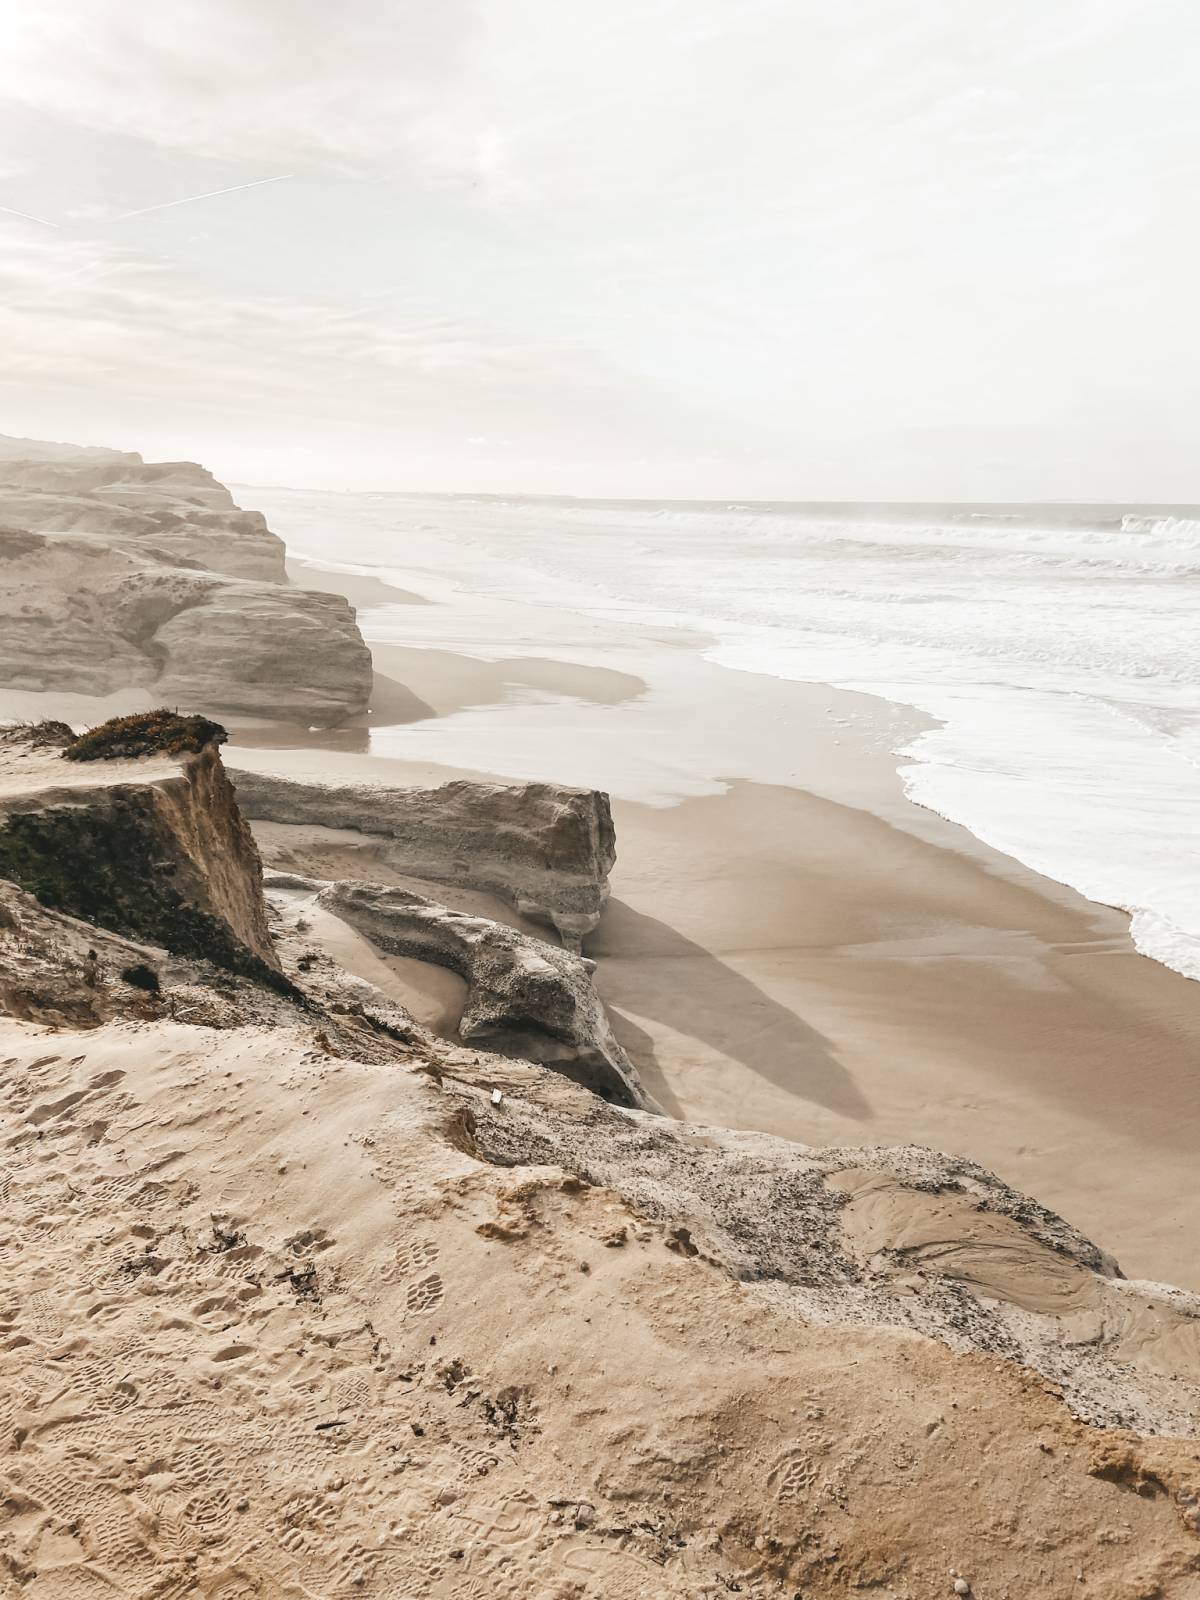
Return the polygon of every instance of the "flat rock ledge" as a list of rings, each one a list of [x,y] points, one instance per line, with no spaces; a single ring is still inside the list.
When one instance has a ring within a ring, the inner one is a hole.
[[[600,791],[543,783],[503,784],[461,780],[430,788],[359,784],[318,784],[242,770],[230,770],[243,814],[253,820],[347,829],[388,840],[380,859],[407,876],[495,893],[530,920],[554,927],[567,947],[578,951],[582,939],[596,926],[609,894],[608,875],[616,860],[614,828],[608,796]]]

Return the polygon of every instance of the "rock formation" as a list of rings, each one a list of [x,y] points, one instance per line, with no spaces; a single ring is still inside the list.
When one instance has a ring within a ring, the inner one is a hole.
[[[590,979],[588,965],[578,956],[482,917],[465,915],[405,890],[355,882],[340,882],[323,888],[319,902],[386,952],[444,966],[458,973],[469,987],[459,1027],[461,1039],[501,1054],[547,1064],[610,1102],[631,1107],[647,1103],[634,1067],[616,1040]]]
[[[372,681],[370,657],[348,603],[339,596],[294,588],[285,579],[283,546],[258,513],[237,509],[227,489],[193,463],[144,464],[138,459],[17,460],[0,456],[0,682],[16,689],[51,690],[99,696],[132,689],[197,710],[235,712],[324,725],[365,711]]]
[[[553,926],[568,946],[577,950],[581,939],[595,927],[608,897],[608,875],[615,861],[615,837],[607,794],[546,783],[499,784],[458,780],[433,789],[365,784],[336,785],[305,783],[261,773],[232,770],[242,812],[251,819],[353,830],[379,838],[379,859],[408,877],[480,889],[499,895],[530,920]]]
[[[63,461],[27,460],[0,457],[0,525],[47,532],[70,532],[143,542],[180,560],[180,565],[199,564],[215,572],[272,583],[286,582],[284,541],[269,531],[260,513],[238,509],[230,492],[203,467],[189,462],[147,464],[138,459]]]
[[[72,764],[63,760],[63,749],[9,736],[0,745],[0,875],[30,892],[44,905],[107,929],[270,982],[284,984],[267,926],[258,854],[214,744],[194,755]]]
[[[133,465],[142,463],[142,458],[138,452],[126,452],[103,446],[73,444],[59,441],[48,441],[0,434],[0,461],[105,462],[112,464],[123,462]]]

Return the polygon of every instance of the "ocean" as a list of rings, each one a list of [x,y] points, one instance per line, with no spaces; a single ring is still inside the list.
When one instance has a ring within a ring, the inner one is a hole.
[[[724,669],[849,688],[922,712],[938,724],[895,750],[908,796],[1048,877],[1130,913],[1133,939],[1144,954],[1195,979],[1200,970],[1200,519],[1170,509],[1090,507],[836,507],[628,502],[379,494],[328,494],[245,488],[242,502],[262,509],[293,552],[323,564],[380,576],[438,603],[367,608],[360,615],[368,640],[499,657],[534,654],[625,667],[646,636],[668,649],[673,636]],[[487,771],[584,781],[576,772],[538,772],[538,729],[553,734],[555,697],[528,690],[519,729],[488,749]],[[405,733],[405,750],[421,759],[453,761],[453,739],[484,728],[487,711],[467,709]],[[595,707],[604,738],[638,741],[640,724],[633,707]],[[696,791],[695,774],[677,774],[679,795]],[[660,800],[672,798],[670,773],[660,776]]]

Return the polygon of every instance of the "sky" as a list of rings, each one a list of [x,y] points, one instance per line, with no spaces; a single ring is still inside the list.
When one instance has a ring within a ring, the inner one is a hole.
[[[735,498],[1199,500],[1200,8],[1186,0],[366,0],[0,0],[0,431],[202,460],[225,480],[331,488]]]

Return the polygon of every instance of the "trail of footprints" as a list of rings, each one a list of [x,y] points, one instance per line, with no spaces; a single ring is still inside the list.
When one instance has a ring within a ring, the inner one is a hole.
[[[408,1524],[400,1541],[390,1531],[387,1500],[398,1452],[413,1454],[415,1416],[451,1399],[386,1371],[365,1334],[345,1347],[344,1368],[329,1379],[327,1350],[305,1345],[306,1330],[319,1329],[324,1311],[289,1288],[328,1244],[315,1229],[272,1251],[252,1241],[207,1250],[194,1234],[147,1222],[164,1201],[184,1202],[177,1186],[147,1170],[119,1171],[119,1127],[139,1111],[116,1073],[75,1075],[83,1060],[46,1055],[17,1072],[11,1059],[0,1070],[0,1146],[12,1168],[1,1175],[0,1261],[6,1272],[0,1315],[0,1416],[6,1428],[0,1452],[0,1597],[9,1600],[8,1570],[32,1573],[20,1600],[88,1600],[89,1595],[166,1600],[196,1594],[218,1600],[274,1594],[285,1580],[297,1596],[470,1594],[450,1556],[457,1532],[445,1511]],[[446,1299],[434,1240],[418,1236],[402,1241],[383,1276],[409,1317],[427,1317]],[[412,1463],[429,1509],[456,1479],[494,1468],[496,1456],[465,1459],[439,1442]]]
[[[699,1594],[635,1552],[575,1535],[524,1484],[519,1437],[500,1433],[482,1408],[464,1402],[463,1363],[430,1351],[428,1331],[447,1294],[436,1241],[426,1232],[405,1233],[377,1281],[354,1288],[322,1263],[336,1243],[314,1228],[276,1244],[215,1226],[198,1183],[171,1175],[169,1160],[133,1170],[122,1164],[121,1130],[144,1115],[116,1073],[89,1072],[84,1059],[45,1055],[19,1071],[10,1059],[0,1069],[0,1600],[479,1600],[628,1600]],[[408,1359],[390,1353],[376,1335],[371,1313],[381,1293],[401,1327],[413,1327]],[[789,1462],[771,1484],[782,1499],[805,1492],[804,1470]],[[396,1186],[397,1233],[410,1225]]]

